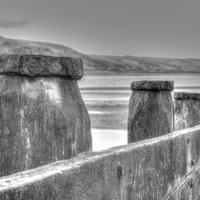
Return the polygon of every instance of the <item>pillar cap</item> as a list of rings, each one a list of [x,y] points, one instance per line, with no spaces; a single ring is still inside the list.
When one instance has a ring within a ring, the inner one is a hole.
[[[134,90],[144,90],[159,91],[163,90],[168,91],[173,91],[174,87],[174,82],[172,81],[136,81],[131,83],[131,89]]]
[[[17,75],[32,76],[30,77],[36,76],[40,77],[49,76],[59,76],[64,78],[81,79],[84,73],[83,64],[82,60],[80,58],[66,57],[58,57],[39,55],[18,55],[13,54],[11,55],[4,55],[0,56],[0,74],[13,75]]]
[[[200,93],[190,93],[180,92],[176,92],[178,93],[174,93],[174,99],[180,100],[187,99],[200,100]]]

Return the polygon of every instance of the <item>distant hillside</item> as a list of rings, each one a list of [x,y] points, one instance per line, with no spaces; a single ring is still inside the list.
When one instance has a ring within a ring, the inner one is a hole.
[[[83,59],[85,70],[87,74],[120,74],[150,72],[156,72],[160,73],[165,72],[174,72],[172,73],[181,72],[189,72],[193,73],[196,72],[200,73],[200,59],[181,59],[159,58],[144,57],[126,56],[113,56],[87,55],[74,50],[71,48],[62,45],[42,42],[37,42],[21,40],[13,39],[8,39],[0,36],[0,54],[30,54],[41,55],[62,56],[66,56],[79,57]]]

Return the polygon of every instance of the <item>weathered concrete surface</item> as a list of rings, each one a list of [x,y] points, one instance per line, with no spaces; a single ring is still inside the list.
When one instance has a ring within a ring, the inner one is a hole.
[[[176,92],[178,93],[174,93],[174,98],[180,100],[190,99],[195,100],[200,100],[200,93],[190,93],[180,92]]]
[[[199,200],[200,198],[200,166],[199,166],[195,168],[195,170],[190,173],[182,184],[181,184],[170,194],[166,200]]]
[[[0,56],[0,74],[10,74],[8,75],[14,74],[18,75],[39,76],[60,76],[66,78],[80,79],[83,75],[83,73],[84,73],[82,60],[78,58],[66,57],[54,57],[50,56],[32,55],[4,55]]]
[[[198,125],[200,125],[200,94],[198,93],[175,93],[174,96],[174,108],[175,112],[174,123],[174,130],[180,130],[184,129]]]
[[[33,77],[13,75],[0,75],[0,177],[21,171],[54,162],[58,160],[68,159],[76,155],[81,152],[91,150],[92,145],[90,119],[75,79],[71,79],[58,77]],[[41,60],[44,60],[43,55]]]
[[[128,143],[134,142],[155,137],[172,132],[173,130],[173,105],[171,93],[170,91],[173,90],[173,82],[169,81],[139,81],[131,83],[132,94],[129,103],[128,131]]]
[[[5,200],[9,200],[13,199],[18,200],[33,200],[38,199],[42,200],[46,199],[51,200],[103,200],[133,200],[165,200],[171,198],[170,200],[179,200],[187,199],[190,194],[191,200],[195,200],[200,198],[199,187],[200,178],[194,174],[199,174],[200,160],[200,126],[191,129],[185,130],[143,141],[110,149],[109,150],[95,153],[84,153],[69,160],[59,161],[45,166],[0,178],[0,199]],[[187,187],[186,183],[191,174],[194,178],[194,189],[190,191],[182,189],[181,185]],[[181,197],[176,199],[173,195],[181,193]]]
[[[131,89],[134,90],[148,90],[153,91],[151,90],[161,91],[159,90],[173,91],[174,87],[174,82],[172,81],[135,81],[137,82],[132,82],[131,85]]]

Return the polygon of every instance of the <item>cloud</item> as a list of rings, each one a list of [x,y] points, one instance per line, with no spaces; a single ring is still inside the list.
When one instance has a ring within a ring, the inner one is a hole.
[[[26,26],[30,24],[31,22],[30,20],[24,19],[0,19],[0,27],[3,28],[21,28]]]

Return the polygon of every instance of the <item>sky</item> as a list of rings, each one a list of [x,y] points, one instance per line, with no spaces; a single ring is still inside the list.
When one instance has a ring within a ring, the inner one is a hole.
[[[200,58],[200,0],[0,0],[0,36],[8,38],[42,41],[61,44],[72,48],[80,52],[88,54],[113,55],[127,55],[157,57],[190,58]]]

